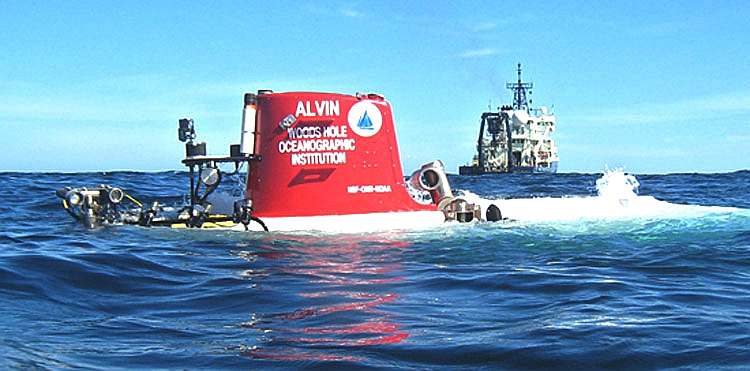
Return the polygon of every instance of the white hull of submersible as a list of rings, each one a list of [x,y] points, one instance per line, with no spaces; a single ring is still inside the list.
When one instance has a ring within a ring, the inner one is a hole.
[[[294,217],[267,217],[262,219],[270,232],[318,231],[332,233],[352,233],[379,232],[391,230],[414,230],[433,229],[445,224],[445,214],[441,211],[413,211],[411,212],[394,212],[359,214]],[[263,231],[263,227],[258,222],[251,222],[248,226],[249,231]],[[245,225],[239,224],[230,229],[240,231],[245,231]]]

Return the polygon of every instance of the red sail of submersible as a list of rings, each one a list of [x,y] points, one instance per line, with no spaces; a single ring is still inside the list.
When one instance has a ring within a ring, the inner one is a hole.
[[[89,227],[105,224],[136,224],[144,226],[168,226],[174,228],[225,228],[245,230],[322,230],[357,231],[429,227],[448,221],[501,220],[500,210],[492,204],[485,210],[453,194],[440,161],[434,161],[424,165],[405,181],[398,149],[391,106],[380,94],[347,94],[300,92],[275,93],[269,90],[261,90],[256,94],[245,94],[240,145],[230,145],[230,155],[207,156],[205,142],[195,142],[195,131],[192,119],[179,119],[178,138],[186,144],[186,158],[182,161],[189,169],[189,203],[171,215],[157,201],[146,207],[119,188],[106,185],[87,188],[64,188],[57,192],[69,214]],[[219,186],[223,176],[237,174],[244,164],[248,164],[245,194],[233,201],[233,209],[218,211],[210,197]],[[226,174],[220,170],[220,164],[234,164],[234,171]],[[126,203],[136,205],[128,210]]]

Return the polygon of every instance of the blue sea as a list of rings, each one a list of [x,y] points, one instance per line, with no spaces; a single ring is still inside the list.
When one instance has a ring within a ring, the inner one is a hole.
[[[128,172],[63,174],[45,173],[1,173],[0,183],[0,368],[43,369],[207,369],[652,369],[750,369],[750,170],[719,174],[636,175],[643,205],[658,206],[643,213],[639,202],[627,202],[629,213],[602,213],[575,206],[597,197],[596,182],[603,174],[520,174],[449,177],[453,187],[484,199],[530,199],[528,207],[544,209],[548,219],[446,226],[432,230],[379,232],[366,234],[280,233],[181,230],[120,226],[86,230],[66,214],[53,192],[60,187],[105,184],[121,186],[143,201],[182,202],[188,178],[183,172],[144,173]]]

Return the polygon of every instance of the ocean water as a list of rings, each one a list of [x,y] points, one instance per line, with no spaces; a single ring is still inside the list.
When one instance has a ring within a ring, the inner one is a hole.
[[[210,369],[234,368],[409,369],[557,369],[750,368],[750,171],[722,174],[637,175],[639,194],[631,194],[632,185],[614,176],[602,187],[602,174],[527,174],[450,177],[453,186],[479,202],[498,202],[511,222],[448,226],[426,231],[396,231],[360,234],[264,233],[153,229],[125,226],[85,230],[66,214],[53,194],[58,187],[104,184],[119,185],[144,201],[182,202],[187,178],[183,172],[147,173],[128,172],[64,174],[2,173],[0,182],[0,368],[47,369],[73,368]]]

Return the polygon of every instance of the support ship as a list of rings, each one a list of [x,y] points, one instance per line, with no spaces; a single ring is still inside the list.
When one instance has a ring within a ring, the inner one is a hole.
[[[514,93],[513,104],[500,107],[497,112],[484,112],[481,117],[481,121],[477,145],[477,151],[469,165],[459,167],[459,175],[476,175],[488,173],[509,173],[513,172],[532,173],[556,173],[559,159],[556,144],[550,135],[555,131],[556,119],[548,107],[542,106],[536,110],[530,107],[531,99],[527,100],[527,94],[530,95],[534,83],[528,82],[523,82],[521,78],[521,63],[517,67],[518,78],[517,82],[509,82],[505,86]]]

